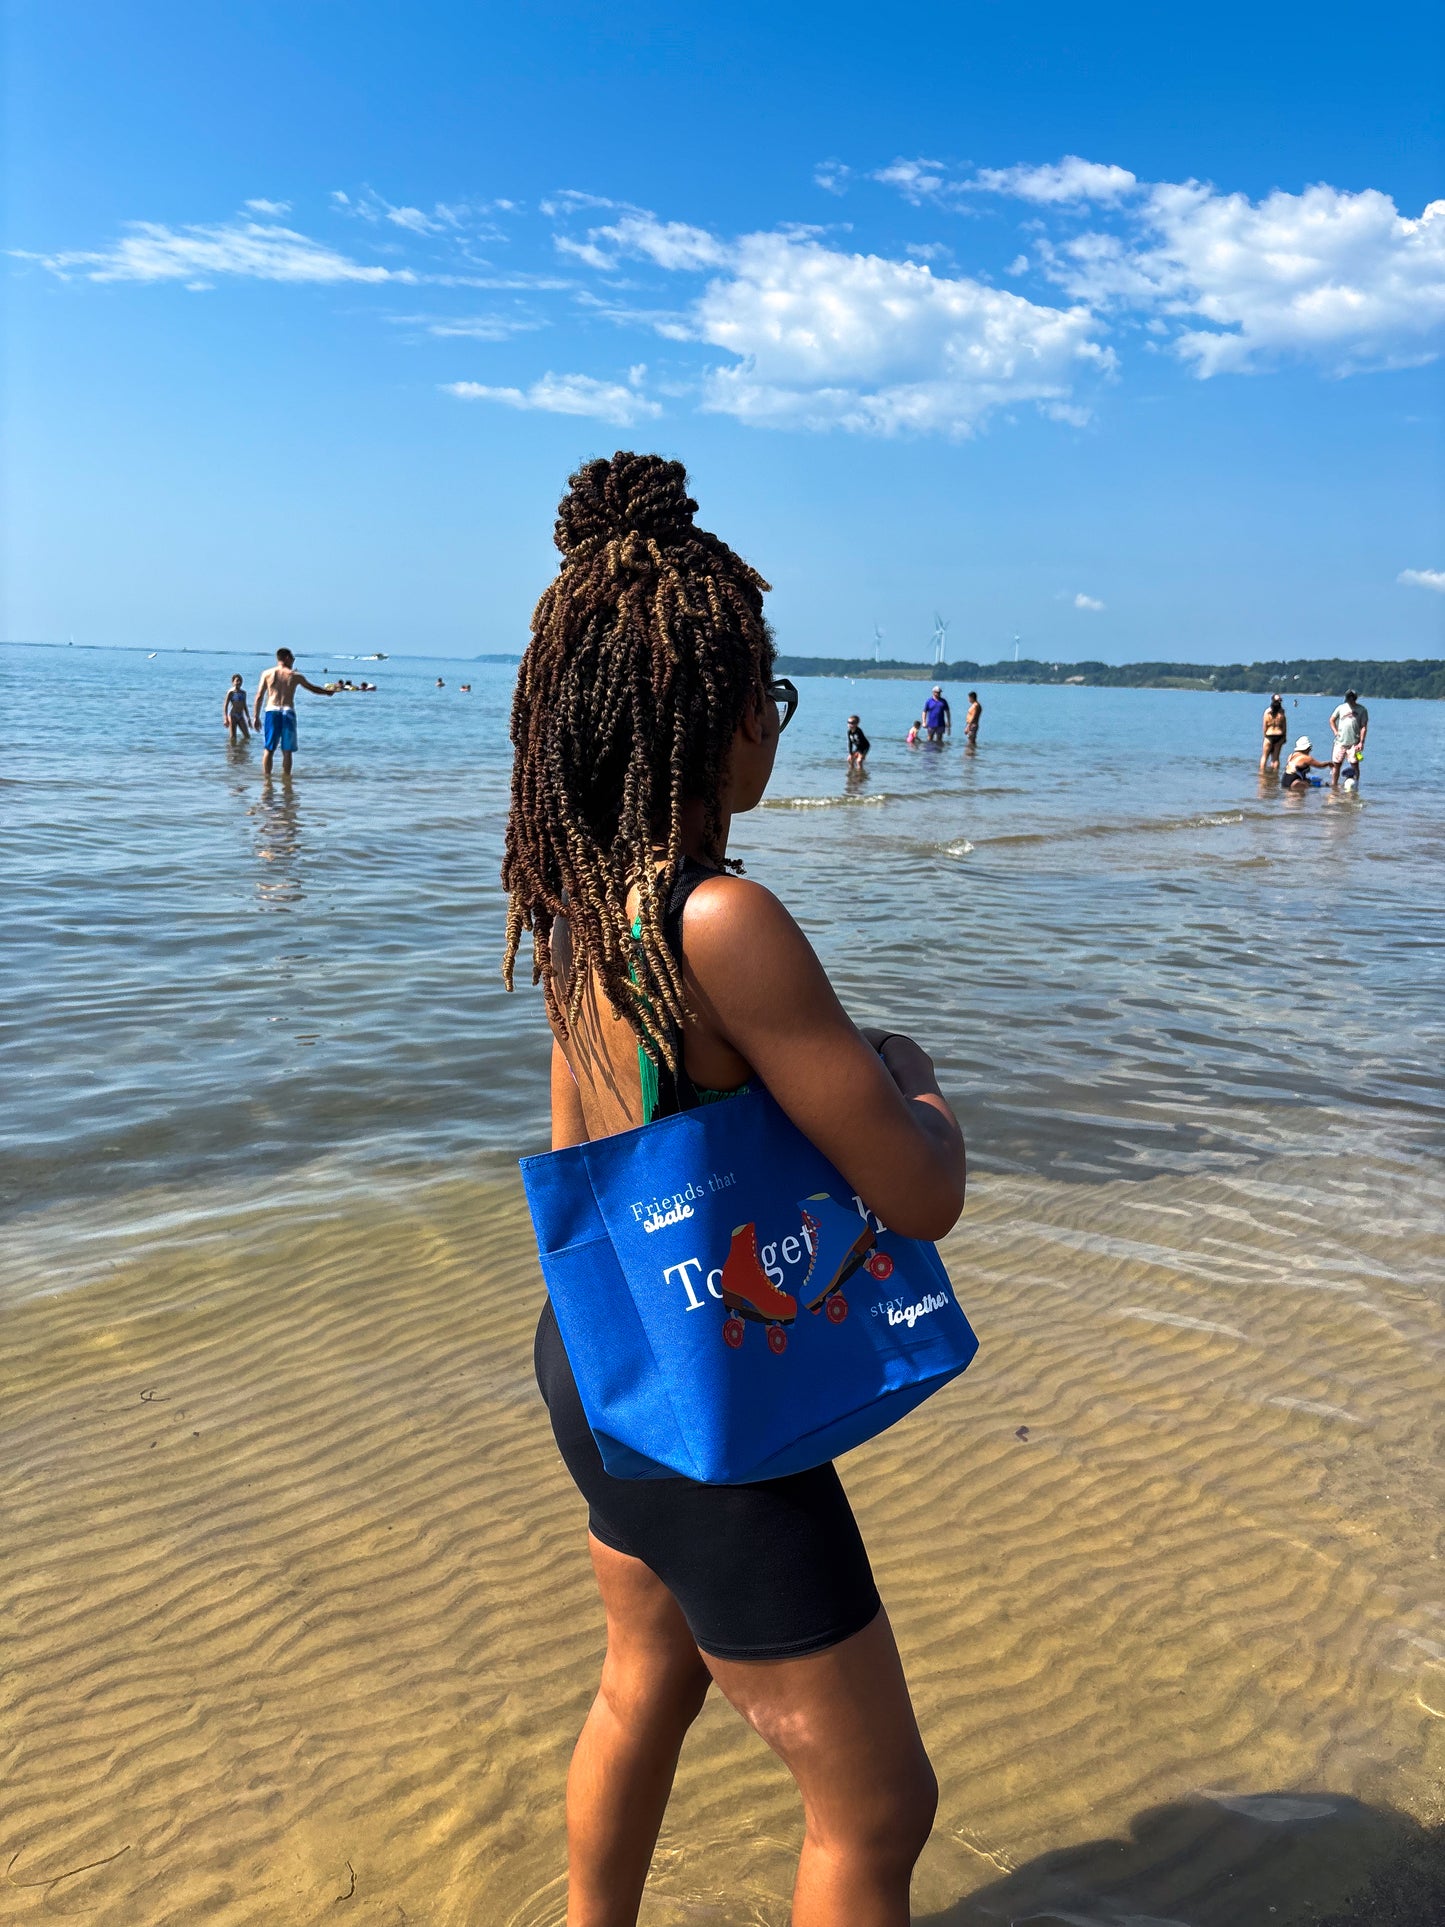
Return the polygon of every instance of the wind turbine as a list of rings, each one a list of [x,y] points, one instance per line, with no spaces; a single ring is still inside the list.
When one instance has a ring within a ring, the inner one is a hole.
[[[874,654],[875,664],[881,660],[881,647],[884,640],[884,633],[876,622],[874,628]]]
[[[936,667],[946,661],[946,647],[948,623],[935,611],[932,640],[933,650],[933,662]]]

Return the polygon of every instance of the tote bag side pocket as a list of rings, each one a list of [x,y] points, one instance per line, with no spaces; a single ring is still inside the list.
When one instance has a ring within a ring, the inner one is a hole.
[[[606,1241],[606,1258],[613,1283],[607,1301],[618,1310],[617,1357],[630,1356],[632,1364],[621,1400],[614,1389],[605,1404],[600,1401],[594,1409],[609,1413],[609,1430],[592,1427],[608,1473],[623,1478],[682,1476],[698,1480],[703,1475],[673,1395],[672,1378],[657,1354],[654,1336],[639,1304],[631,1276],[606,1221],[596,1191],[595,1158],[608,1162],[613,1141],[605,1139],[580,1147],[599,1233]]]
[[[595,1196],[587,1144],[520,1161],[523,1179],[537,1236],[541,1266],[582,1404],[607,1469],[613,1476],[632,1478],[694,1476],[692,1456],[669,1400],[665,1408],[657,1398],[659,1374],[650,1339]]]

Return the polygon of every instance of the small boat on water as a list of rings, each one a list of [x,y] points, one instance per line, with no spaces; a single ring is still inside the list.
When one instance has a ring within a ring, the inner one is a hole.
[[[381,661],[388,660],[388,656],[383,652],[377,652],[373,654],[361,657],[360,660]]]

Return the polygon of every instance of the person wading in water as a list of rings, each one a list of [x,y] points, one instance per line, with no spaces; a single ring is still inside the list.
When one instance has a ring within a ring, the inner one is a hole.
[[[724,1101],[757,1079],[890,1227],[917,1238],[941,1238],[963,1209],[964,1140],[923,1049],[904,1036],[860,1032],[847,1017],[806,937],[780,901],[726,857],[731,817],[760,803],[797,691],[775,676],[762,579],[717,537],[698,528],[681,463],[622,452],[580,468],[560,506],[554,535],[563,566],[538,603],[514,698],[512,799],[502,877],[510,898],[503,973],[510,988],[521,933],[528,931],[554,1037],[551,1082],[554,1149],[616,1133],[701,1102]],[[793,1899],[792,1927],[907,1927],[910,1874],[930,1830],[938,1796],[891,1631],[847,1497],[832,1465],[748,1486],[703,1485],[683,1478],[620,1480],[604,1470],[549,1303],[536,1331],[536,1370],[560,1452],[589,1507],[589,1549],[607,1618],[607,1647],[599,1690],[576,1747],[568,1780],[569,1927],[633,1927],[685,1734],[714,1684],[785,1762],[801,1793],[806,1826]]]
[[[277,663],[263,673],[258,682],[254,705],[254,724],[263,730],[263,775],[271,775],[275,749],[281,749],[283,774],[289,777],[297,741],[295,693],[298,688],[329,697],[337,693],[334,685],[317,686],[294,668],[294,655],[288,648],[282,647],[276,650]]]
[[[1278,693],[1271,695],[1269,704],[1263,714],[1263,744],[1259,768],[1261,774],[1279,769],[1280,759],[1287,732],[1286,710]]]

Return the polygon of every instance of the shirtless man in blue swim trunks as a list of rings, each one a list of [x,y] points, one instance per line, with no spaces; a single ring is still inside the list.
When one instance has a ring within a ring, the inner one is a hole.
[[[294,704],[295,692],[298,686],[316,694],[330,696],[336,693],[335,686],[317,686],[294,669],[294,653],[285,647],[276,650],[277,662],[259,678],[254,703],[254,722],[263,732],[263,774],[270,776],[275,750],[281,750],[283,775],[290,775],[297,741],[296,717]]]

